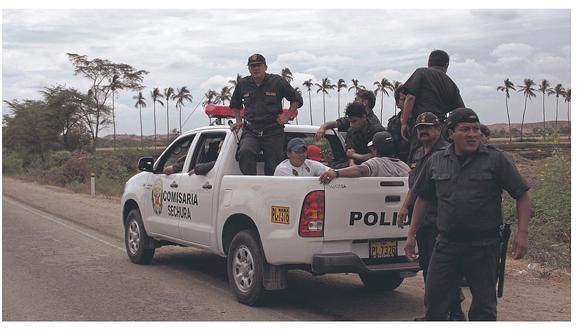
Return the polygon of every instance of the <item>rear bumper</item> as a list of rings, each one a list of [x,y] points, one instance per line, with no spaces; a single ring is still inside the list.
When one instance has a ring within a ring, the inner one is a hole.
[[[337,273],[365,273],[394,272],[401,273],[402,277],[414,276],[420,269],[418,262],[409,261],[405,258],[406,261],[392,263],[366,264],[360,257],[353,253],[349,252],[345,253],[314,254],[311,268],[314,274]]]

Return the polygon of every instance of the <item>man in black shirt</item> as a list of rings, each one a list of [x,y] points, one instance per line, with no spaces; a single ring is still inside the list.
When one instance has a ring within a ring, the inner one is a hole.
[[[264,173],[272,176],[276,167],[283,159],[284,126],[292,115],[303,103],[302,96],[285,80],[279,75],[266,73],[267,67],[265,58],[260,54],[253,54],[248,59],[248,69],[251,75],[243,78],[238,82],[231,98],[230,105],[236,115],[236,122],[231,125],[231,130],[236,131],[243,126],[243,130],[238,151],[240,169],[244,175],[257,175],[256,163],[258,154],[262,149],[264,156]],[[284,97],[290,102],[288,113],[283,113],[281,102]],[[240,112],[243,106],[245,110],[243,121]]]
[[[418,68],[404,84],[407,94],[401,118],[401,135],[406,139],[410,139],[410,151],[418,146],[415,131],[411,132],[410,128],[414,125],[413,120],[420,114],[424,112],[431,112],[438,116],[442,124],[446,114],[454,109],[465,107],[458,88],[451,78],[446,74],[449,64],[449,56],[444,50],[435,50],[430,53],[428,63],[428,67]],[[443,127],[444,138],[446,136],[445,127]]]
[[[375,134],[381,131],[385,131],[385,128],[379,124],[370,122],[363,103],[348,103],[346,110],[346,115],[349,121],[350,128],[348,130],[345,143],[346,154],[349,159],[349,165],[359,165],[365,161],[373,157],[371,152],[368,147],[368,143],[371,142]]]
[[[359,90],[355,96],[354,103],[360,103],[364,105],[368,120],[371,124],[376,125],[382,125],[381,121],[377,117],[372,110],[376,102],[376,97],[372,91],[364,90]],[[347,132],[350,126],[350,121],[346,115],[343,117],[339,118],[334,121],[329,121],[321,125],[318,131],[315,136],[316,140],[324,137],[326,130],[336,128],[341,132]]]
[[[496,284],[498,276],[499,240],[499,227],[503,222],[501,206],[503,189],[507,191],[517,202],[518,230],[514,237],[513,257],[518,260],[526,254],[528,245],[528,222],[531,208],[528,193],[529,187],[517,170],[511,159],[493,146],[481,143],[479,120],[473,109],[461,108],[452,112],[448,121],[449,134],[453,142],[444,150],[433,154],[427,161],[415,181],[413,191],[418,196],[414,206],[411,224],[404,249],[409,258],[416,259],[415,250],[417,228],[424,217],[428,200],[435,201],[437,205],[437,228],[439,232],[428,270],[425,294],[426,320],[445,320],[456,289],[459,285],[462,277],[466,279],[473,297],[469,313],[469,320],[497,320],[497,311]]]

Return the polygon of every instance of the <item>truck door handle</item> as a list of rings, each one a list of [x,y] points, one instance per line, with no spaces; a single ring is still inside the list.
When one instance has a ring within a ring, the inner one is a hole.
[[[386,203],[399,202],[400,200],[400,196],[396,195],[390,195],[392,196],[387,196],[385,197],[385,201]]]
[[[207,182],[201,187],[204,189],[212,189],[212,185]]]
[[[177,188],[178,186],[179,185],[175,182],[172,182],[170,185],[171,188]]]

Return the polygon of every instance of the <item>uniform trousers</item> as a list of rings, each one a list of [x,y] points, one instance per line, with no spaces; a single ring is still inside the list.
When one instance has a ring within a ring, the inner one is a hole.
[[[425,225],[420,227],[416,234],[416,238],[419,256],[418,259],[420,267],[423,273],[423,277],[425,284],[427,281],[427,276],[429,268],[429,264],[433,253],[438,233],[437,227],[433,224]],[[449,310],[448,311],[452,313],[462,313],[461,303],[465,298],[459,285],[456,289],[455,295],[452,298]]]
[[[264,127],[260,127],[248,124],[244,124],[238,152],[240,170],[245,175],[257,175],[257,160],[260,150],[263,150],[264,162],[264,175],[273,175],[276,167],[284,158],[283,152],[284,140],[284,127],[276,123]]]
[[[497,309],[496,286],[498,271],[499,243],[499,237],[463,242],[449,241],[440,234],[437,238],[429,266],[425,294],[426,320],[446,320],[447,314],[454,298],[456,291],[460,284],[462,277],[466,277],[472,296],[472,302],[468,314],[469,320],[497,320]]]

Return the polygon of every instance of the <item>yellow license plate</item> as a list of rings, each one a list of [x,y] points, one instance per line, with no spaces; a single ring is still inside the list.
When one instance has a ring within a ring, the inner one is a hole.
[[[272,223],[283,224],[289,224],[289,209],[288,207],[278,206],[272,206],[271,209],[271,221]]]
[[[370,240],[369,243],[369,258],[373,259],[378,258],[382,258],[395,257],[398,255],[397,250],[397,240]]]

